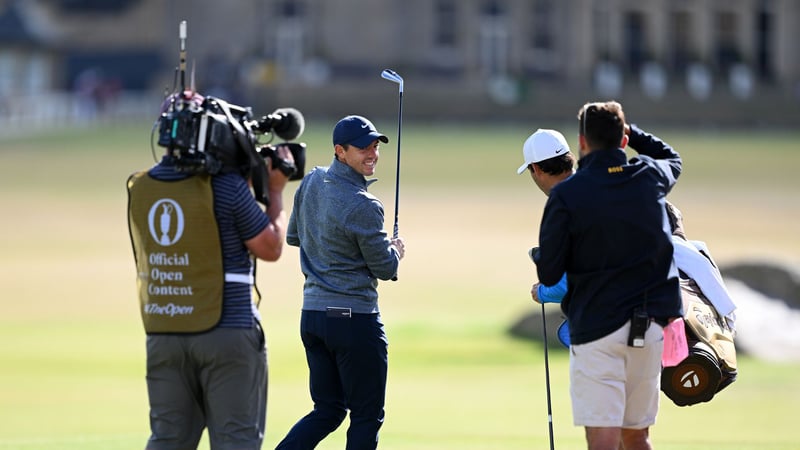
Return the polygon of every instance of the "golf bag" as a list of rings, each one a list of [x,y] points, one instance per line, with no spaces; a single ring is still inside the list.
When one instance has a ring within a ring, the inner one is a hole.
[[[661,389],[677,406],[685,406],[710,401],[714,395],[735,381],[737,373],[736,350],[734,344],[734,332],[729,327],[725,317],[721,316],[704,294],[694,280],[681,277],[680,283],[684,312],[684,319],[689,355],[676,366],[663,368],[661,375]]]

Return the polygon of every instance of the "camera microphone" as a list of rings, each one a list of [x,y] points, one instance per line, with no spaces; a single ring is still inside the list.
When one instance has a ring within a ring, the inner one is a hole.
[[[295,139],[303,133],[305,124],[303,115],[297,109],[291,108],[279,108],[272,113],[261,118],[258,122],[257,127],[260,132],[266,133],[271,131],[283,140],[290,141]]]

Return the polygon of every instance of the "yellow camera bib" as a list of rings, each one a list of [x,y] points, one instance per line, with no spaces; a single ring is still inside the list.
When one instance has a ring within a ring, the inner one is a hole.
[[[223,270],[221,246],[218,227],[214,213],[214,199],[210,175],[195,175],[179,181],[163,181],[154,179],[145,172],[137,172],[130,177],[127,184],[129,197],[128,218],[129,231],[137,267],[137,282],[142,320],[147,333],[189,333],[209,330],[219,322],[221,316],[225,275]]]

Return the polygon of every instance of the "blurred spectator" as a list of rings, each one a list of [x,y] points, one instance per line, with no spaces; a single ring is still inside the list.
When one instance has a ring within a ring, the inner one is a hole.
[[[111,77],[106,77],[98,68],[88,68],[78,75],[75,82],[74,90],[76,97],[76,111],[78,119],[89,120],[96,119],[98,115],[102,115],[107,109],[109,104],[113,102],[118,95],[122,88],[121,83],[117,78]]]

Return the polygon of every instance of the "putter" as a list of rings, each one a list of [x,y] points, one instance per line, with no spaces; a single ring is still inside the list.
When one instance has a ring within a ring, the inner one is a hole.
[[[398,225],[399,207],[399,189],[400,167],[401,136],[402,118],[403,78],[393,70],[389,69],[384,69],[381,74],[381,77],[398,84],[399,88],[399,105],[398,122],[397,145],[396,185],[395,194],[395,209],[393,229],[393,238],[397,239],[399,231]]]
[[[549,374],[549,360],[547,338],[547,333],[544,303],[541,303],[541,310],[543,330],[543,340],[545,365],[546,385],[546,391],[547,409],[549,433],[549,438],[550,450],[554,450],[554,439],[552,413],[551,402],[550,377]],[[528,252],[531,261],[535,262],[534,257],[538,248],[533,246]]]

